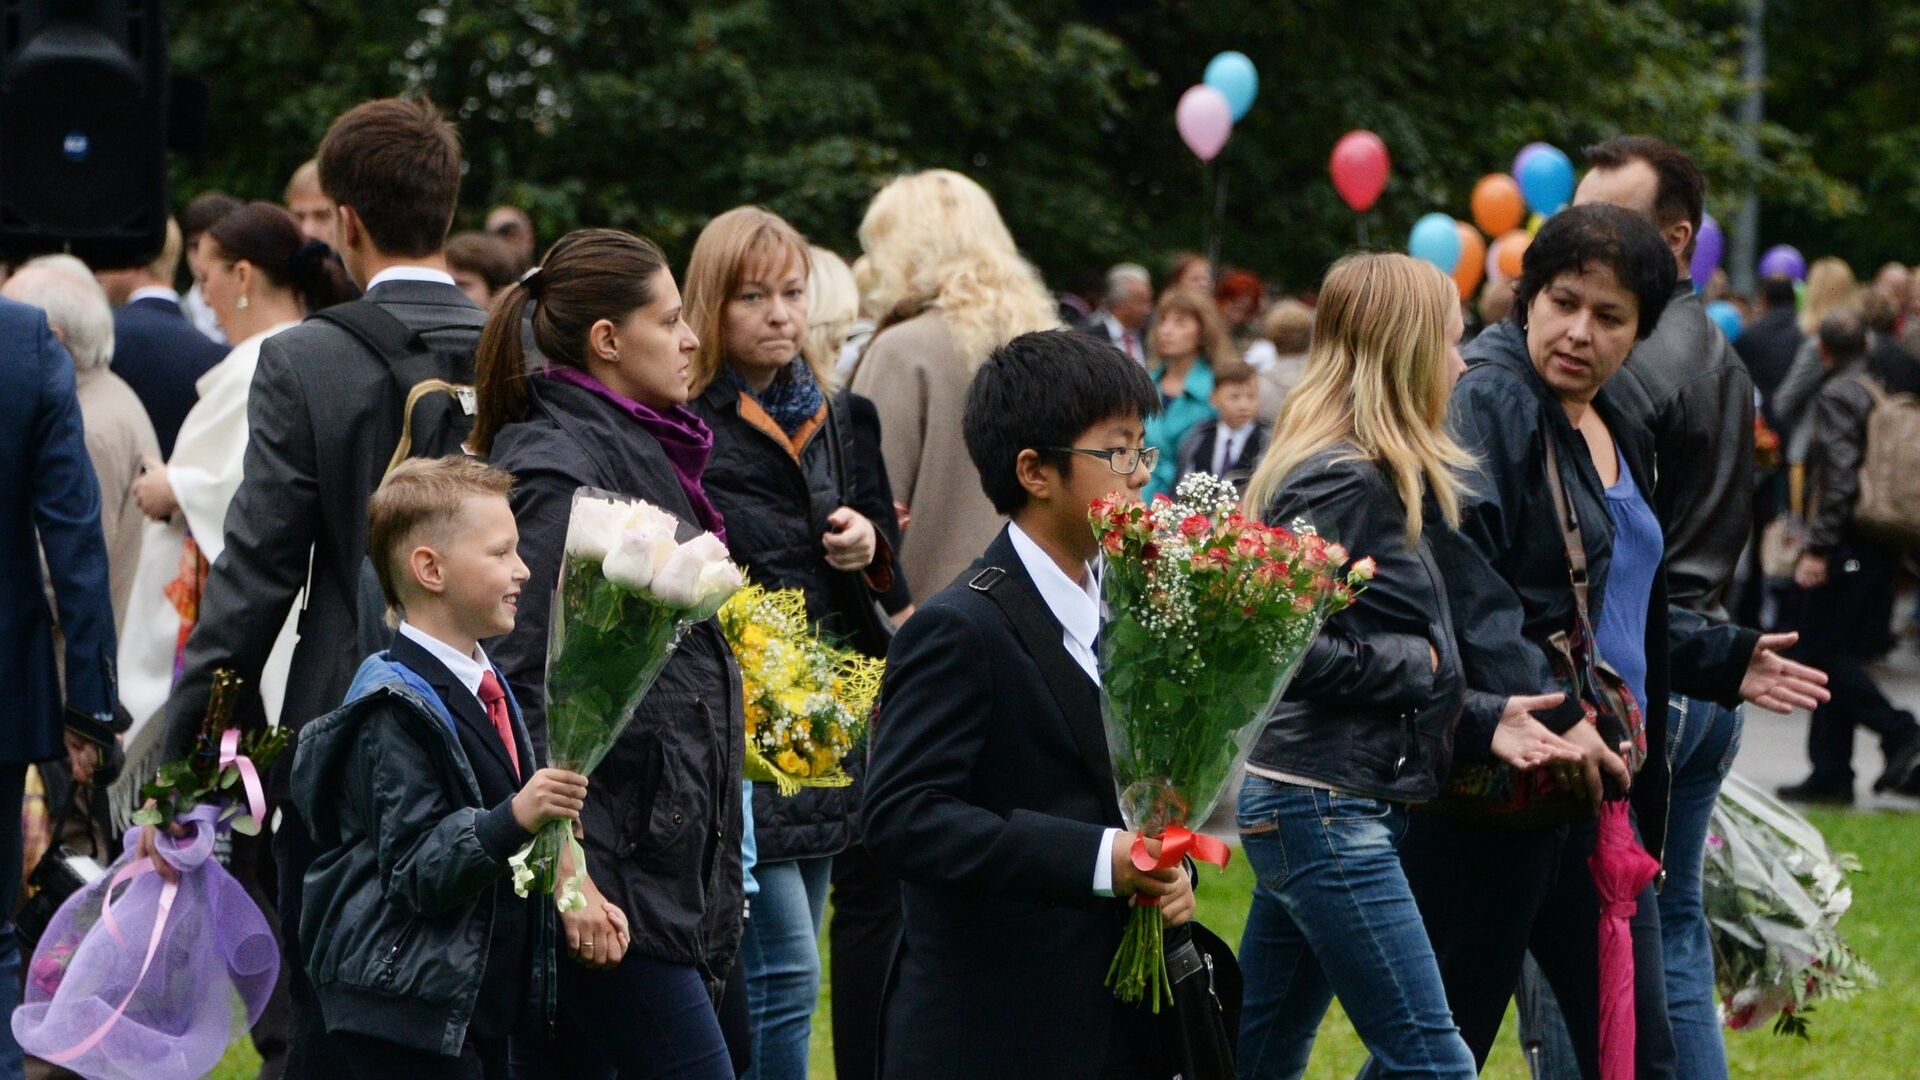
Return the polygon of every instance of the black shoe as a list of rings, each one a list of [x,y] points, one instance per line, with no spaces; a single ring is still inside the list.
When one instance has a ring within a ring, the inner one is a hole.
[[[1801,803],[1841,806],[1852,806],[1856,797],[1851,786],[1810,779],[1799,784],[1782,786],[1776,789],[1777,796],[1785,801]]]
[[[1887,752],[1887,763],[1883,772],[1873,785],[1872,789],[1875,794],[1889,791],[1898,791],[1911,794],[1914,787],[1920,783],[1920,735],[1910,735],[1906,740]]]

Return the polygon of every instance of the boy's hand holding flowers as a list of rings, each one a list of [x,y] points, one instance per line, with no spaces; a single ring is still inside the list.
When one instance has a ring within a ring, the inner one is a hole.
[[[1115,838],[1111,853],[1113,892],[1116,897],[1125,898],[1138,895],[1151,898],[1159,909],[1163,924],[1169,927],[1182,925],[1193,917],[1195,906],[1192,885],[1184,867],[1179,865],[1142,871],[1133,863],[1130,852],[1135,834],[1123,834]],[[1163,842],[1156,838],[1145,837],[1146,853],[1158,862]]]
[[[512,812],[517,823],[529,834],[538,832],[541,826],[553,821],[577,821],[586,796],[588,782],[585,776],[568,770],[553,768],[542,768],[534,773],[522,789],[512,800]]]

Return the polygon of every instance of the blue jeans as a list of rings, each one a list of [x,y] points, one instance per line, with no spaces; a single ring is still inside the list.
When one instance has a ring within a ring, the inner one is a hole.
[[[1665,856],[1666,880],[1658,896],[1668,1003],[1680,1075],[1693,1080],[1723,1080],[1728,1074],[1723,1033],[1716,1009],[1713,956],[1702,898],[1703,863],[1710,816],[1739,746],[1744,719],[1740,709],[1675,695],[1670,699],[1668,737],[1672,783]]]
[[[1404,806],[1248,776],[1240,792],[1237,817],[1242,843],[1257,882],[1240,950],[1245,986],[1238,1058],[1240,1078],[1295,1078],[1304,1073],[1318,1026],[1336,993],[1374,1059],[1378,1077],[1473,1078],[1476,1064],[1451,1017],[1439,968],[1395,849],[1407,826]]]
[[[807,1080],[811,1019],[817,1003],[821,974],[818,940],[831,874],[832,857],[757,863],[754,874],[759,886],[740,952],[748,975],[748,1001],[753,1023],[752,1065],[746,1080]]]

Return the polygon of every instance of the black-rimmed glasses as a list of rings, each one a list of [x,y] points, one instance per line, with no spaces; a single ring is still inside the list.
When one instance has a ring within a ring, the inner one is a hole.
[[[1112,472],[1121,476],[1132,476],[1142,465],[1151,473],[1159,459],[1160,451],[1158,447],[1094,449],[1075,447],[1045,447],[1037,449],[1048,452],[1069,453],[1104,459]]]

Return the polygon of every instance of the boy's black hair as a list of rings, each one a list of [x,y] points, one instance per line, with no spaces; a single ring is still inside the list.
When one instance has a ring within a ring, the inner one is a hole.
[[[1016,462],[1022,450],[1071,446],[1087,429],[1118,415],[1146,417],[1161,410],[1159,394],[1143,368],[1109,343],[1078,331],[1059,330],[1027,332],[994,350],[973,377],[963,415],[964,439],[986,495],[998,513],[1011,516],[1026,504],[1029,496],[1016,475]],[[1074,455],[1047,451],[1043,455],[1065,473],[1075,467]],[[1077,463],[1105,468],[1099,461]]]
[[[1608,204],[1591,204],[1564,209],[1548,219],[1525,251],[1521,276],[1517,285],[1514,318],[1524,329],[1528,310],[1535,297],[1563,273],[1578,273],[1593,265],[1608,267],[1622,286],[1638,297],[1637,338],[1644,339],[1652,332],[1674,291],[1678,275],[1673,253],[1652,225],[1633,212]]]

